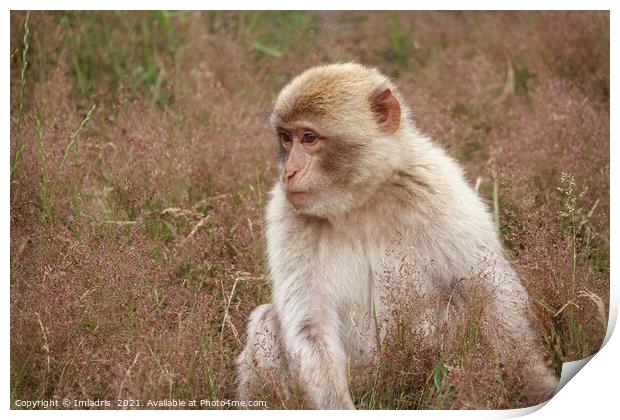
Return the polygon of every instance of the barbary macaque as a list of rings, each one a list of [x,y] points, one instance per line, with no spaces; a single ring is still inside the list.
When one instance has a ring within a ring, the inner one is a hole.
[[[437,144],[416,129],[411,119],[411,113],[397,87],[376,69],[353,63],[313,67],[293,79],[278,95],[270,121],[277,136],[280,159],[280,176],[271,193],[266,212],[269,274],[272,286],[272,301],[255,309],[249,318],[246,347],[237,359],[238,399],[255,399],[266,386],[286,397],[285,377],[294,379],[310,407],[321,409],[355,409],[350,392],[348,374],[351,365],[363,364],[371,357],[378,338],[363,333],[374,330],[372,325],[378,318],[382,323],[379,342],[391,323],[393,308],[386,307],[385,288],[404,280],[398,265],[405,261],[415,267],[415,280],[409,283],[426,302],[410,302],[430,309],[419,329],[430,339],[440,324],[450,326],[451,320],[445,305],[451,305],[451,290],[468,281],[481,283],[489,298],[489,318],[495,347],[501,355],[510,353],[516,346],[529,349],[521,367],[528,384],[522,391],[534,403],[551,397],[559,381],[546,359],[531,319],[527,292],[503,254],[500,238],[486,205],[467,182],[459,165]]]

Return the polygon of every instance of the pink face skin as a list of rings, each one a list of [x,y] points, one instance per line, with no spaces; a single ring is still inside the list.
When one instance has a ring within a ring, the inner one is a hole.
[[[285,127],[281,126],[277,128],[281,149],[285,159],[280,176],[281,184],[288,200],[295,208],[302,208],[315,193],[321,181],[319,164],[321,153],[325,147],[325,139],[307,123],[291,123]]]

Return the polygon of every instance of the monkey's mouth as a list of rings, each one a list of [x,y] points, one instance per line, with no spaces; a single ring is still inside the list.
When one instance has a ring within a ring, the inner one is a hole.
[[[312,191],[308,190],[287,190],[286,193],[287,200],[296,207],[298,207],[304,204],[308,198],[312,195]]]

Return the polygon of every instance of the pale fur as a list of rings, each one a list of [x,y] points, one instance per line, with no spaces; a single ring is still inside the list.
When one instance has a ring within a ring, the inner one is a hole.
[[[383,288],[401,281],[398,266],[406,262],[417,268],[412,285],[421,296],[444,298],[463,279],[481,278],[491,297],[494,317],[491,322],[500,352],[508,353],[517,345],[531,348],[530,359],[524,362],[524,375],[528,376],[533,400],[551,397],[558,380],[543,359],[536,332],[530,322],[527,292],[505,258],[495,226],[486,206],[467,182],[459,165],[439,146],[414,127],[408,110],[396,86],[376,70],[350,63],[318,67],[304,72],[283,89],[274,108],[274,124],[286,113],[296,99],[312,90],[328,89],[333,94],[321,99],[328,112],[320,119],[328,131],[343,133],[371,145],[354,183],[341,191],[336,185],[315,204],[304,211],[295,210],[287,200],[279,182],[273,188],[266,213],[268,258],[272,288],[272,304],[259,306],[251,316],[245,350],[238,358],[239,399],[251,399],[257,395],[250,384],[283,368],[297,379],[311,407],[318,408],[354,408],[350,394],[347,374],[348,366],[364,363],[372,352],[375,339],[362,333],[372,329],[368,323],[373,317],[390,322],[390,308],[384,308]],[[366,98],[376,87],[389,87],[399,101],[402,115],[399,129],[387,137],[372,120]],[[421,327],[430,338],[440,323],[451,323],[447,316],[434,314]],[[276,346],[277,359],[265,360],[265,341]],[[260,339],[266,329],[275,330],[279,341]],[[337,95],[350,95],[345,102]],[[410,302],[421,305],[434,302]]]

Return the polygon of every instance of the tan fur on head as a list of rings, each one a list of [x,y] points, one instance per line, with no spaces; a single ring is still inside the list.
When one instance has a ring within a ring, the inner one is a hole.
[[[338,125],[342,124],[349,128],[359,127],[361,134],[365,136],[378,134],[379,125],[370,126],[367,122],[373,120],[372,98],[376,95],[378,89],[382,92],[388,89],[399,103],[403,106],[403,102],[399,98],[398,90],[389,79],[375,69],[355,63],[345,63],[314,67],[305,71],[291,81],[281,92],[276,100],[271,118],[272,125],[321,118],[328,124]]]

